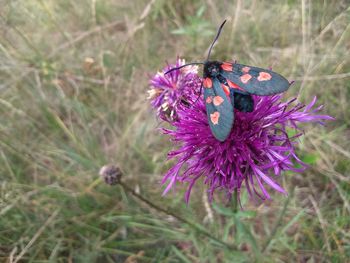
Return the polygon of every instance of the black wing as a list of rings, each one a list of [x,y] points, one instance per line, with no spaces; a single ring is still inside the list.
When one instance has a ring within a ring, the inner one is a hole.
[[[204,81],[204,98],[206,106],[206,110],[208,119],[208,122],[212,132],[216,139],[220,141],[225,141],[229,135],[234,121],[234,115],[233,106],[231,103],[229,96],[227,96],[217,78],[206,78]]]
[[[271,95],[284,92],[289,88],[290,84],[288,80],[279,74],[270,70],[241,64],[224,62],[221,66],[222,68],[221,75],[233,83],[232,85],[236,85],[238,90],[239,89],[243,90],[251,94],[260,95]]]

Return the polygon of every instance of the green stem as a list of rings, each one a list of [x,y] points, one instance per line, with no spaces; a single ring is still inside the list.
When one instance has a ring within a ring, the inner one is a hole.
[[[233,212],[236,214],[238,210],[238,190],[236,189],[234,190],[233,199]]]
[[[131,188],[124,183],[123,182],[119,182],[120,185],[128,192],[138,199],[145,203],[149,206],[159,211],[171,216],[175,218],[179,221],[186,224],[197,231],[199,233],[209,238],[226,247],[230,249],[238,249],[233,245],[229,244],[215,237],[205,230],[201,228],[194,223],[182,217],[167,209],[165,209],[153,203],[141,195],[137,193]]]

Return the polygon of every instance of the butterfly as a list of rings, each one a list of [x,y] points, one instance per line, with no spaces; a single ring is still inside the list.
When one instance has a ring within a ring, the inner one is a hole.
[[[268,69],[245,65],[234,62],[209,61],[211,51],[215,43],[219,37],[226,20],[220,26],[214,39],[209,49],[207,59],[203,62],[196,62],[190,63],[168,70],[165,75],[172,71],[180,69],[189,65],[204,65],[203,74],[203,79],[201,87],[201,92],[204,86],[204,99],[206,107],[206,111],[209,125],[212,133],[217,140],[222,141],[226,140],[230,133],[234,123],[234,109],[244,112],[253,112],[254,108],[254,101],[251,95],[266,96],[281,93],[287,90],[291,84],[288,80],[281,75]]]

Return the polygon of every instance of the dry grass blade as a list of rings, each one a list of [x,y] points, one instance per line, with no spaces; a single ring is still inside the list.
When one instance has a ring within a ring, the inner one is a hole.
[[[52,223],[59,213],[60,210],[59,209],[55,211],[52,214],[46,221],[38,230],[28,243],[22,250],[19,254],[11,263],[16,263],[20,260],[21,260],[23,256],[27,253],[30,248],[45,230],[48,226]],[[8,257],[11,258],[11,257],[12,256]]]
[[[313,196],[309,195],[309,199],[311,202],[313,206],[317,216],[320,223],[321,228],[323,232],[324,239],[328,253],[330,254],[331,252],[331,246],[330,246],[328,234],[327,229],[327,223],[324,219],[316,201]]]

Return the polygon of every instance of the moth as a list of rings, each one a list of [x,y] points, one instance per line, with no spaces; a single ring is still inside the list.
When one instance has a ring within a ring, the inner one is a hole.
[[[219,37],[226,20],[220,26],[208,52],[207,59],[203,62],[197,62],[189,63],[169,70],[164,74],[180,69],[189,65],[204,65],[201,92],[204,86],[204,99],[206,107],[206,111],[209,125],[212,133],[217,140],[224,141],[228,138],[234,123],[234,109],[244,112],[253,112],[254,108],[254,101],[251,95],[266,96],[281,93],[287,90],[291,84],[288,80],[281,75],[268,69],[245,65],[234,62],[230,62],[210,61],[211,50]]]

